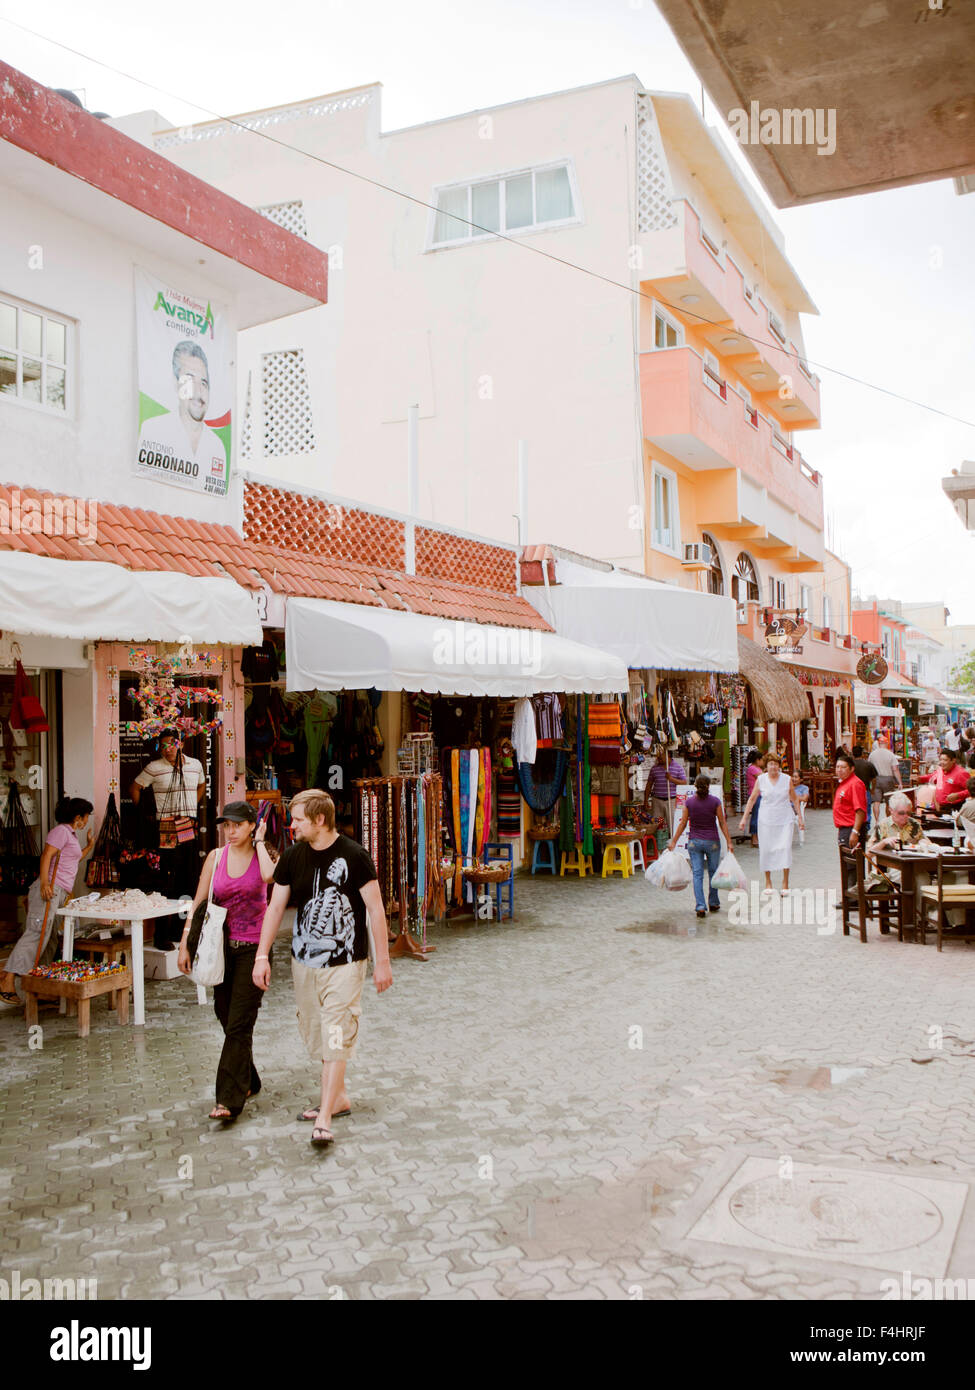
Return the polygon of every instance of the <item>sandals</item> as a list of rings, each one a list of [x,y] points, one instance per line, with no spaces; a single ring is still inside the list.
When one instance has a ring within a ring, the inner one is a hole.
[[[238,1117],[225,1106],[221,1104],[217,1104],[209,1114],[207,1118],[220,1121],[226,1124],[235,1121]]]
[[[305,1122],[316,1120],[320,1112],[320,1107],[310,1107],[306,1110],[298,1113],[296,1117],[298,1121]],[[347,1108],[333,1113],[332,1119],[344,1117],[352,1115],[351,1108]]]
[[[13,1005],[19,1005],[23,1002],[15,991],[0,991],[0,999],[4,1004]]]
[[[311,1143],[318,1147],[326,1147],[334,1142],[334,1135],[326,1128],[316,1123],[312,1132]]]

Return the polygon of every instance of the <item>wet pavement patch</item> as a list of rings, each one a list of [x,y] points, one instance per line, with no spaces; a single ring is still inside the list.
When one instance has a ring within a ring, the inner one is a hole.
[[[792,1088],[807,1088],[819,1090],[825,1090],[866,1075],[867,1068],[829,1065],[825,1066],[800,1068],[787,1071],[776,1071],[771,1079],[777,1084]]]

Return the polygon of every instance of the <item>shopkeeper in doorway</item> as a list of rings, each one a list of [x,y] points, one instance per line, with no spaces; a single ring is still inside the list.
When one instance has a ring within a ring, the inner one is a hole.
[[[130,786],[130,798],[138,806],[143,789],[151,787],[155,798],[155,811],[159,835],[161,891],[171,899],[194,894],[200,872],[198,842],[199,819],[205,795],[206,777],[200,760],[183,754],[180,738],[175,730],[164,730],[160,738],[159,756],[148,763]],[[167,949],[179,936],[183,925],[178,917],[156,919],[154,943],[157,949]]]
[[[670,757],[666,746],[659,745],[655,763],[651,771],[644,790],[644,806],[650,805],[652,816],[664,818],[669,832],[673,833],[673,809],[676,786],[687,783],[687,773],[682,763]]]

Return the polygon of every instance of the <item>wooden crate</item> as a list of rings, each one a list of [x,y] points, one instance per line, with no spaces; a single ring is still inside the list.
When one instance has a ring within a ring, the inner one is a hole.
[[[70,981],[31,975],[21,976],[20,984],[27,996],[25,1021],[28,1027],[38,1023],[38,998],[63,998],[78,1008],[78,1037],[87,1037],[90,1031],[90,1002],[92,998],[107,993],[111,994],[110,1008],[116,1010],[118,1023],[127,1023],[129,1014],[129,991],[132,985],[132,970],[128,967],[119,972],[84,980]]]

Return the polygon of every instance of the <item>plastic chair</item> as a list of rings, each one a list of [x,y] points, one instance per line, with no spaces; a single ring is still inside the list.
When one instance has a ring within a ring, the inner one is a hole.
[[[567,870],[571,872],[578,872],[580,878],[593,873],[592,856],[584,853],[581,843],[576,842],[573,850],[570,855],[564,851],[561,854],[560,876],[564,876]]]
[[[630,862],[631,872],[635,873],[638,868],[645,871],[646,865],[644,850],[644,838],[635,838],[629,845]]]
[[[556,863],[555,846],[555,839],[534,840],[530,875],[535,876],[537,871],[546,869],[554,875],[558,872]]]
[[[482,857],[484,863],[494,860],[506,860],[510,866],[508,878],[494,885],[497,916],[499,922],[504,920],[504,908],[506,908],[508,918],[513,919],[514,866],[513,857],[513,848],[512,843],[490,842],[485,844]],[[554,852],[552,870],[554,874]],[[505,902],[501,900],[505,894]]]
[[[629,846],[625,843],[611,843],[604,845],[601,875],[603,878],[618,873],[624,878],[629,877],[632,871]]]

